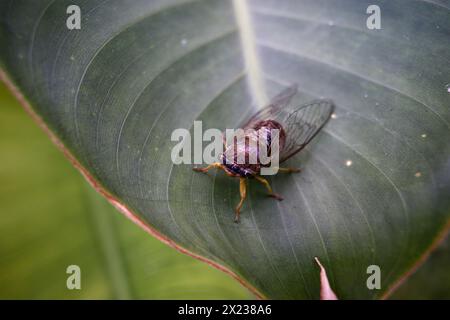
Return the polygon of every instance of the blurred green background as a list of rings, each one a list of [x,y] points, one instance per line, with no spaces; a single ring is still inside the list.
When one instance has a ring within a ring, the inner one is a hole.
[[[183,255],[154,239],[115,210],[91,188],[31,119],[4,86],[0,84],[0,280],[0,299],[7,299],[187,299],[254,299],[253,295],[227,275],[190,257]],[[448,239],[433,255],[431,259],[394,294],[393,298],[404,299],[429,299],[450,298],[450,245]],[[81,290],[67,290],[66,285],[66,267],[73,264],[81,266]]]

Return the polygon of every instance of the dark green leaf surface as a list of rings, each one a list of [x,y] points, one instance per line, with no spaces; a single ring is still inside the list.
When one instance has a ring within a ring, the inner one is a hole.
[[[319,294],[319,271],[313,260],[317,255],[327,270],[331,285],[339,298],[374,298],[382,296],[423,254],[448,221],[450,205],[450,96],[446,86],[449,82],[450,4],[446,1],[377,1],[382,13],[382,30],[368,30],[366,25],[368,1],[250,1],[247,6],[226,1],[118,1],[14,1],[1,2],[0,56],[2,65],[38,113],[88,171],[109,191],[159,232],[185,248],[225,266],[243,278],[265,296],[273,298],[317,298]],[[249,200],[244,204],[241,224],[233,224],[233,209],[239,198],[237,182],[219,173],[207,176],[192,172],[190,165],[172,165],[170,135],[175,128],[191,128],[194,120],[202,120],[204,128],[232,128],[259,103],[295,81],[302,92],[294,100],[299,104],[320,96],[333,99],[337,106],[336,115],[307,149],[289,161],[290,165],[303,167],[303,173],[289,176],[279,175],[271,179],[274,189],[286,199],[279,203],[265,197],[261,187],[251,183]],[[82,10],[82,29],[70,31],[65,27],[67,5],[78,3]],[[368,290],[366,268],[373,264],[380,265],[382,273],[382,290]]]
[[[225,274],[187,256],[182,255],[159,242],[137,227],[120,214],[89,186],[44,134],[23,111],[4,85],[0,83],[0,148],[3,152],[0,161],[0,269],[0,299],[176,299],[244,299],[252,297],[249,293]],[[68,290],[66,286],[66,267],[75,264],[81,268],[81,290]]]

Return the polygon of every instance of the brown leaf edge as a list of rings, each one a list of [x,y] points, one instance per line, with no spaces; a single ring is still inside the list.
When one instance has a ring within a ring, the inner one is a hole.
[[[208,264],[229,275],[254,294],[258,299],[267,299],[263,294],[232,271],[216,262],[194,253],[186,249],[167,237],[163,235],[142,219],[124,204],[119,201],[90,174],[87,169],[83,167],[73,154],[69,151],[53,131],[52,132],[42,119],[33,109],[31,105],[4,70],[0,67],[0,80],[3,81],[25,110],[31,117],[48,136],[57,147],[71,163],[81,174],[94,189],[104,197],[120,212],[145,231],[160,241],[182,253],[197,259]]]
[[[88,170],[82,166],[76,158],[66,147],[56,135],[46,124],[43,120],[34,110],[29,102],[18,88],[4,69],[0,66],[0,79],[17,99],[24,109],[43,131],[48,135],[50,139],[71,163],[76,168],[92,187],[118,210],[134,223],[156,239],[180,252],[203,262],[221,271],[230,276],[255,295],[259,299],[269,299],[254,287],[231,270],[220,264],[190,251],[160,233],[149,224],[143,220],[124,204],[118,200],[90,174]],[[392,284],[381,297],[382,300],[386,299],[418,269],[427,259],[431,253],[445,238],[450,230],[450,217],[444,227],[434,240],[430,246],[409,269]]]
[[[381,297],[382,301],[388,299],[390,295],[394,292],[412,275],[424,264],[429,257],[432,252],[444,241],[449,234],[450,228],[450,217],[443,228],[434,239],[431,244],[429,248],[424,252],[412,266],[389,287],[388,287],[386,291]]]

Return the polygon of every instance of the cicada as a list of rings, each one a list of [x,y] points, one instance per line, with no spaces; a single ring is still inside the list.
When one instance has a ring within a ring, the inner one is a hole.
[[[280,164],[300,151],[312,140],[328,121],[334,109],[334,105],[332,101],[325,99],[318,99],[297,107],[289,107],[289,103],[297,92],[297,85],[292,85],[273,98],[270,103],[248,119],[242,122],[239,128],[243,129],[245,138],[227,145],[224,139],[224,152],[219,156],[219,161],[202,168],[193,168],[194,171],[205,173],[212,168],[222,169],[228,176],[240,178],[240,200],[235,209],[235,222],[239,222],[240,212],[247,195],[247,179],[254,179],[264,185],[268,192],[269,196],[281,201],[282,197],[274,192],[267,179],[261,176],[261,170],[265,165],[258,162],[260,149],[251,147],[248,141],[260,138],[259,133],[265,133],[261,137],[270,151],[272,133],[276,128],[279,145],[278,150]],[[301,171],[297,168],[283,168],[279,167],[277,172],[293,173]],[[256,163],[249,161],[249,155],[256,155]],[[238,158],[246,160],[238,162]],[[255,131],[257,136],[255,139]]]

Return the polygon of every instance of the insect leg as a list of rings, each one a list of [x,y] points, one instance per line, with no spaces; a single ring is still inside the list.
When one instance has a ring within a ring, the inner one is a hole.
[[[288,173],[296,173],[301,172],[301,169],[297,168],[279,168],[277,169],[281,172]]]
[[[211,164],[204,168],[193,168],[193,170],[197,172],[201,172],[205,173],[211,169],[214,168],[222,169],[228,176],[233,177],[238,177],[236,176],[238,175],[234,174],[228,170],[227,169],[224,165],[218,162]]]
[[[196,167],[192,169],[197,172],[201,172],[206,173],[208,171],[213,168],[222,168],[222,164],[218,163],[220,162],[217,162],[213,163],[204,168],[198,168]]]
[[[240,180],[240,196],[241,198],[239,203],[235,209],[235,217],[234,222],[239,223],[240,211],[247,194],[247,190],[246,179],[241,177]]]
[[[254,176],[255,179],[263,184],[267,189],[269,193],[268,192],[268,196],[272,197],[280,201],[284,199],[279,195],[273,192],[273,191],[268,181],[265,179],[259,176]]]
[[[226,167],[222,165],[221,167],[224,171],[227,176],[232,177],[238,177],[239,175],[233,173],[226,169]]]

